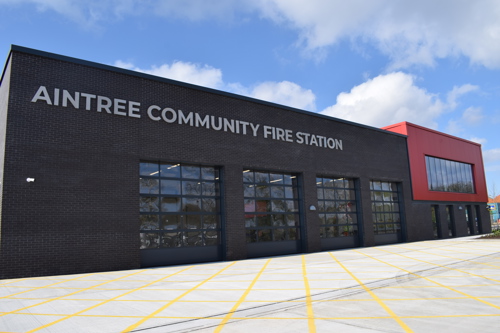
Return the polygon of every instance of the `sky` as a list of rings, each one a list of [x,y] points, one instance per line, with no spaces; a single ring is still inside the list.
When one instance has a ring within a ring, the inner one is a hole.
[[[482,144],[488,190],[491,196],[500,194],[500,0],[399,0],[156,0],[0,0],[0,55],[6,59],[12,44],[152,74],[268,101],[376,127],[407,121]]]

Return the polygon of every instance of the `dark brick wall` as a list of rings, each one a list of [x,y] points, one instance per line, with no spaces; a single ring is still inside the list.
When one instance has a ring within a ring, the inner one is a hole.
[[[427,233],[418,232],[420,227],[411,200],[406,138],[395,134],[291,110],[274,105],[176,84],[161,79],[153,80],[145,77],[22,52],[13,52],[5,154],[2,222],[1,269],[0,277],[35,276],[136,268],[140,267],[138,227],[138,165],[140,160],[197,163],[222,167],[224,180],[224,258],[229,260],[246,258],[246,249],[243,208],[242,169],[247,168],[299,173],[303,183],[305,227],[304,251],[319,251],[320,245],[317,214],[308,210],[310,205],[317,205],[315,175],[348,177],[359,179],[364,231],[361,244],[367,246],[374,244],[369,187],[369,179],[398,182],[402,184],[407,226],[405,240],[426,239]],[[46,86],[50,93],[57,88],[141,102],[141,119],[96,112],[95,105],[90,112],[81,105],[79,109],[30,102],[40,85]],[[262,125],[257,137],[150,120],[145,111],[150,105],[235,119]],[[343,140],[343,150],[334,150],[263,138],[261,128],[265,125],[311,133]],[[35,183],[26,183],[26,177],[36,178]]]
[[[409,241],[428,240],[434,239],[433,228],[431,216],[431,205],[437,205],[440,223],[439,227],[443,239],[450,238],[448,231],[447,213],[445,209],[450,205],[453,212],[454,219],[455,237],[461,237],[468,236],[468,226],[466,218],[466,205],[471,206],[471,214],[473,233],[474,235],[487,233],[491,232],[491,226],[489,216],[487,212],[485,203],[475,202],[436,202],[414,201],[410,207],[415,223],[408,225],[411,229],[409,233],[410,237]],[[479,207],[479,217],[476,213],[476,206]]]

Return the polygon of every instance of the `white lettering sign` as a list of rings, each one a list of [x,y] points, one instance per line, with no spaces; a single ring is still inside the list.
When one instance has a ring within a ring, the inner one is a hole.
[[[243,135],[259,136],[259,128],[263,138],[330,149],[343,150],[343,141],[338,139],[305,132],[294,132],[290,129],[258,124],[246,121],[210,115],[203,115],[196,112],[178,110],[168,107],[161,107],[157,105],[152,105],[147,108],[147,116],[150,120],[174,124],[191,126]],[[32,98],[32,103],[44,102],[48,105],[67,107],[89,111],[93,110],[97,112],[102,113],[133,118],[141,118],[141,103],[134,101],[80,92],[70,92],[64,89],[54,88],[51,92],[44,86],[40,86]]]

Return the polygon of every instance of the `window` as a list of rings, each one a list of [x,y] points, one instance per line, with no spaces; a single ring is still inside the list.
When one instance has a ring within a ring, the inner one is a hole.
[[[429,191],[436,191],[447,192],[468,193],[474,193],[474,185],[472,173],[472,165],[428,156],[425,156]]]
[[[246,238],[247,243],[274,241],[299,240],[299,208],[297,188],[297,179],[295,175],[291,174],[267,172],[268,171],[243,170],[244,199]]]
[[[153,163],[145,162],[140,164],[139,201],[140,220],[139,224],[141,245],[140,249],[219,245],[220,221],[219,169],[214,167],[173,163]]]
[[[355,193],[354,180],[343,178],[325,178],[316,178],[318,201],[318,212],[320,219],[320,237],[325,238],[350,236],[354,236],[358,234],[357,215],[357,207]]]
[[[374,227],[374,234],[388,234],[399,233],[401,229],[401,224],[400,207],[397,183],[391,182],[371,181],[370,185],[372,205],[372,215]]]

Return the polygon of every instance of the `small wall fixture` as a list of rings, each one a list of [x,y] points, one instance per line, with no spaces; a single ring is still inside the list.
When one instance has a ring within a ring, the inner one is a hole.
[[[462,206],[459,206],[458,209],[461,210],[463,209]]]
[[[29,182],[35,182],[35,178],[26,178],[26,181]]]
[[[316,207],[313,205],[312,204],[309,208],[310,211],[316,211]]]

